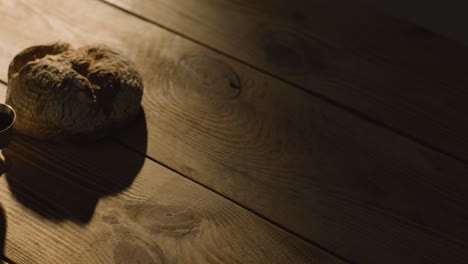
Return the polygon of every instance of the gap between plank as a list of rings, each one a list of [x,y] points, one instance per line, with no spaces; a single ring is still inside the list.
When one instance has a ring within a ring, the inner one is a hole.
[[[117,138],[110,136],[109,139],[117,144],[138,155],[141,155],[148,159],[169,170],[186,179],[227,200],[258,217],[263,220],[287,232],[323,251],[330,255],[347,263],[353,264],[351,261],[344,257],[337,254],[315,242],[288,228],[266,217],[252,209],[245,206],[230,198],[202,183],[197,181],[190,177],[174,169],[146,154],[147,153],[142,153],[121,141]],[[1,264],[16,264],[16,263],[4,255],[0,256],[0,260],[4,260]],[[8,85],[4,80],[0,79],[0,84]]]
[[[148,159],[169,170],[173,172],[206,189],[218,195],[249,212],[253,214],[263,220],[289,233],[310,244],[334,257],[343,261],[350,264],[355,264],[348,259],[330,250],[311,240],[292,230],[287,227],[268,218],[259,213],[251,208],[247,207],[242,204],[223,194],[196,180],[161,162],[146,154],[134,149],[130,146],[119,140],[118,138],[110,137],[111,140],[131,151],[144,156]]]
[[[142,20],[188,40],[208,49],[231,59],[248,67],[264,74],[272,78],[287,84],[308,94],[322,101],[330,104],[347,111],[356,116],[378,126],[386,129],[395,134],[410,140],[431,150],[437,152],[462,163],[468,164],[468,160],[458,156],[455,154],[433,145],[429,142],[411,135],[402,130],[398,129],[378,120],[367,114],[351,107],[341,102],[328,97],[316,92],[307,89],[293,82],[275,75],[256,66],[231,55],[225,52],[177,31],[145,17],[123,8],[115,4],[102,0],[97,0],[103,3]]]
[[[275,75],[256,66],[227,53],[223,51],[182,33],[126,9],[104,0],[97,0],[105,4],[160,28],[194,43],[217,53],[244,65],[252,69],[300,90],[313,97],[347,111],[360,118],[377,126],[387,129],[393,133],[408,139],[431,150],[442,154],[467,165],[468,161],[458,156],[433,145],[425,140],[422,140],[403,131],[386,124],[376,119],[345,104],[316,92],[307,89],[293,82]],[[117,139],[112,138],[113,141],[131,151],[143,156],[169,170],[214,193],[233,203],[269,223],[280,228],[304,241],[333,256],[345,262],[352,264],[350,260],[326,248],[281,224],[266,217],[254,210],[245,206],[202,183],[197,181],[186,175],[149,156],[145,153],[142,153],[125,144]],[[10,264],[15,264],[15,262],[5,256],[1,256],[0,258]],[[0,78],[0,83],[7,86],[7,82]]]

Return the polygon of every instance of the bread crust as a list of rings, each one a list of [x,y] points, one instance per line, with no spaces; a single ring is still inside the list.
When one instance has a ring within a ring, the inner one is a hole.
[[[14,58],[9,67],[6,103],[10,105],[15,109],[17,116],[15,128],[20,133],[42,140],[58,142],[79,142],[95,140],[104,136],[113,130],[120,128],[137,115],[141,107],[141,101],[143,93],[143,83],[140,75],[133,64],[122,53],[101,45],[85,46],[74,50],[68,43],[55,43],[50,45],[33,46],[22,51]]]

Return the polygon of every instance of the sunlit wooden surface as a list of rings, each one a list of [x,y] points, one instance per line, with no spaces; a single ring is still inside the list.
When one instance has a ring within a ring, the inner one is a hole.
[[[462,66],[468,52],[459,45],[364,7],[340,1],[290,1],[286,8],[280,8],[279,1],[181,1],[117,0],[24,1],[0,0],[0,81],[6,84],[8,64],[16,53],[29,46],[62,40],[77,45],[103,43],[123,51],[135,62],[145,81],[143,110],[139,118],[126,129],[90,146],[56,146],[19,136],[3,151],[13,165],[0,179],[0,203],[3,209],[0,231],[4,260],[18,263],[468,263],[468,180],[465,121],[468,79]],[[0,84],[2,101],[7,87]]]

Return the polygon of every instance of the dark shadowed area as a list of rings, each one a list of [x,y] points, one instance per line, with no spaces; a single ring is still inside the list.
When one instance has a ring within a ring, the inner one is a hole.
[[[21,135],[16,135],[8,147],[3,150],[10,164],[6,177],[10,188],[16,199],[24,205],[45,218],[60,221],[67,219],[82,223],[87,223],[93,215],[95,207],[100,197],[117,193],[129,187],[139,172],[146,157],[130,151],[116,142],[111,138],[107,138],[92,144],[84,145],[58,145],[41,142]],[[131,130],[139,146],[145,149],[147,136],[145,114],[142,110],[140,115],[123,130]]]

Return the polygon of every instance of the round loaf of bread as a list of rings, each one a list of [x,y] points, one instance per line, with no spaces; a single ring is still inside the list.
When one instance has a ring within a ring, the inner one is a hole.
[[[57,43],[50,45],[34,46],[24,50],[17,55],[10,64],[8,74],[8,86],[6,102],[15,109],[17,116],[14,129],[21,133],[38,139],[57,142],[81,142],[98,139],[112,131],[118,129],[137,115],[140,109],[143,92],[143,84],[142,79],[132,63],[122,54],[105,46],[85,46],[74,50],[68,43]]]

